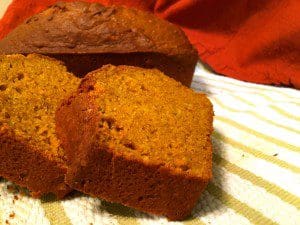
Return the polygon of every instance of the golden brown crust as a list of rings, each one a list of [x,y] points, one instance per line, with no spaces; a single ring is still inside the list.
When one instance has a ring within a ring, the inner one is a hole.
[[[192,78],[195,65],[198,59],[197,52],[188,40],[183,31],[170,23],[157,18],[152,14],[118,6],[105,7],[96,3],[73,2],[69,3],[60,2],[47,9],[41,13],[30,18],[25,22],[19,26],[0,42],[0,53],[5,54],[21,53],[26,54],[31,53],[50,54],[54,57],[63,58],[67,66],[75,60],[74,66],[83,72],[78,75],[85,75],[86,73],[95,69],[95,67],[89,68],[82,61],[82,55],[88,55],[89,61],[93,60],[99,62],[97,68],[105,64],[101,61],[107,59],[111,64],[119,65],[122,64],[141,66],[148,68],[159,68],[168,75],[172,76],[186,85],[190,85]],[[128,61],[127,54],[133,54],[140,53]],[[166,63],[170,66],[165,67],[161,66],[161,63]],[[67,69],[73,69],[69,65]],[[139,59],[141,56],[144,60]]]
[[[61,107],[56,111],[56,127],[58,135],[66,152],[69,163],[66,178],[66,182],[73,188],[93,196],[99,197],[112,202],[117,202],[137,209],[146,212],[165,216],[171,220],[181,220],[188,216],[211,177],[211,142],[206,143],[206,150],[207,156],[201,166],[205,168],[205,172],[197,175],[189,173],[186,171],[175,171],[173,167],[152,161],[146,162],[143,160],[126,156],[121,154],[113,149],[104,142],[98,141],[104,137],[104,133],[99,129],[99,122],[102,117],[99,111],[99,107],[96,102],[97,95],[89,94],[95,87],[95,77],[97,70],[86,76],[82,82],[78,92],[73,94],[69,99],[65,100]],[[212,130],[211,126],[212,111],[211,114],[207,119],[210,123],[207,132],[208,136]]]
[[[63,198],[67,193],[71,191],[71,188],[64,183],[64,179],[66,171],[65,166],[58,164],[52,160],[46,158],[45,155],[41,154],[21,138],[16,136],[12,130],[7,127],[2,126],[0,129],[0,175],[5,178],[23,187],[26,187],[30,190],[33,197],[40,197],[44,194],[49,193],[53,193],[58,198]]]

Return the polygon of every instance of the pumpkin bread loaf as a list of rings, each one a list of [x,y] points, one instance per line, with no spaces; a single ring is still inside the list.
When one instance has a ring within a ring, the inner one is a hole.
[[[211,140],[213,113],[212,106],[205,94],[196,93],[155,69],[148,69],[126,66],[117,66],[108,65],[90,73],[83,79],[77,92],[63,102],[62,106],[56,111],[56,119],[57,133],[66,152],[68,163],[66,182],[73,188],[83,192],[109,201],[123,204],[145,212],[166,216],[171,220],[180,220],[188,216],[195,205],[201,193],[212,176],[212,149]]]
[[[21,186],[28,188],[31,192],[32,196],[38,197],[46,193],[54,193],[59,199],[71,190],[64,182],[64,176],[66,171],[65,154],[56,136],[55,127],[55,112],[62,99],[70,94],[72,90],[76,90],[80,80],[66,71],[66,67],[62,65],[59,61],[42,56],[31,54],[26,57],[21,55],[1,55],[0,58],[0,164],[0,176],[12,181]]]
[[[105,7],[97,3],[75,2],[68,3],[60,2],[40,13],[30,18],[5,37],[0,43],[0,54],[10,54],[19,53],[23,54],[34,53],[38,53],[51,56],[64,61],[69,71],[81,76],[106,64],[123,65],[129,65],[150,68],[157,68],[185,85],[190,86],[195,66],[198,59],[197,51],[190,43],[182,30],[169,22],[160,19],[149,13],[123,7],[119,6],[113,6]]]

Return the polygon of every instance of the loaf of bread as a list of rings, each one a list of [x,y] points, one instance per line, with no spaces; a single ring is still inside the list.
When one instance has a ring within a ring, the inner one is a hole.
[[[195,66],[198,58],[197,53],[186,37],[183,31],[171,23],[162,20],[149,13],[143,12],[137,10],[116,6],[105,7],[97,3],[76,2],[68,3],[61,2],[52,6],[39,14],[35,15],[19,26],[0,42],[0,54],[10,54],[19,53],[23,54],[34,53],[38,53],[51,56],[64,61],[69,71],[81,76],[106,64],[123,65],[129,65],[150,68],[157,68],[187,86],[189,86],[191,82]]]
[[[0,55],[0,166],[0,176],[12,181],[21,186],[28,188],[31,192],[32,196],[39,197],[43,194],[50,193],[55,194],[59,199],[71,190],[64,182],[64,176],[66,171],[65,154],[56,136],[55,127],[55,113],[57,106],[61,104],[62,98],[70,95],[72,91],[76,90],[80,80],[66,71],[66,67],[59,61],[43,56],[31,54],[26,57],[22,55]]]
[[[171,220],[180,220],[188,216],[195,205],[201,193],[206,186],[212,175],[212,149],[211,140],[213,112],[211,103],[203,93],[196,93],[155,69],[146,69],[128,66],[116,66],[108,65],[90,73],[83,79],[77,92],[63,102],[56,113],[57,135],[61,140],[68,159],[68,166],[66,178],[66,183],[75,189],[106,200],[123,204],[145,212],[166,216]]]

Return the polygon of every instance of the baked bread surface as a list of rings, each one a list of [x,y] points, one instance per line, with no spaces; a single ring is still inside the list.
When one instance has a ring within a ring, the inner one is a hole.
[[[125,65],[130,65],[151,68],[157,68],[179,81],[185,85],[189,86],[191,82],[195,66],[198,59],[197,52],[180,28],[149,13],[123,7],[119,6],[113,6],[105,7],[97,3],[75,2],[68,3],[60,2],[40,13],[30,18],[10,33],[4,39],[0,41],[0,54],[10,54],[19,53],[23,54],[34,53],[38,53],[51,56],[64,61],[69,71],[81,76],[106,64]]]
[[[212,151],[211,140],[213,112],[211,103],[203,93],[196,93],[170,78],[159,71],[126,66],[117,66],[108,65],[89,74],[83,79],[77,92],[67,99],[56,112],[57,132],[67,153],[68,163],[66,182],[73,188],[88,194],[119,203],[150,213],[167,216],[171,220],[183,219],[189,215],[199,197],[212,175]]]
[[[55,194],[59,199],[71,190],[64,182],[64,176],[66,169],[65,154],[56,135],[54,118],[56,109],[64,97],[68,96],[72,91],[76,89],[79,83],[79,79],[72,74],[67,72],[65,66],[57,60],[42,56],[31,54],[26,57],[22,55],[0,55],[0,102],[1,106],[0,111],[0,176],[10,180],[21,186],[28,188],[33,196],[40,197],[42,194],[51,193]]]

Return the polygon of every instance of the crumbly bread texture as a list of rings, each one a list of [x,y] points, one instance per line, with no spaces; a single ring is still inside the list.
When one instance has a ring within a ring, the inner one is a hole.
[[[51,56],[64,61],[69,71],[73,72],[77,75],[82,76],[91,71],[97,69],[106,64],[123,65],[129,65],[150,68],[157,68],[187,86],[189,86],[191,82],[195,66],[198,59],[197,51],[190,43],[182,30],[169,22],[160,19],[149,13],[123,7],[119,6],[113,6],[105,7],[97,3],[75,2],[68,3],[60,2],[40,13],[30,18],[5,37],[0,43],[0,54],[10,54],[19,53],[23,54],[32,53],[39,53]]]
[[[180,220],[189,215],[204,188],[212,176],[212,149],[211,140],[213,113],[212,105],[204,93],[197,93],[154,69],[145,69],[127,66],[117,66],[108,65],[89,74],[83,79],[77,92],[67,99],[57,111],[56,116],[57,133],[65,149],[69,163],[66,178],[66,182],[73,188],[88,194],[99,197],[112,202],[117,202],[150,213],[167,216],[171,220]]]
[[[56,136],[55,125],[55,112],[58,105],[60,105],[63,98],[71,94],[76,89],[79,84],[80,80],[72,74],[67,72],[66,68],[61,62],[47,57],[31,54],[26,57],[21,55],[1,55],[0,58],[0,164],[0,176],[10,180],[21,186],[28,188],[31,192],[33,196],[38,197],[46,193],[54,193],[59,199],[71,190],[64,182],[64,175],[66,170],[65,155]]]

